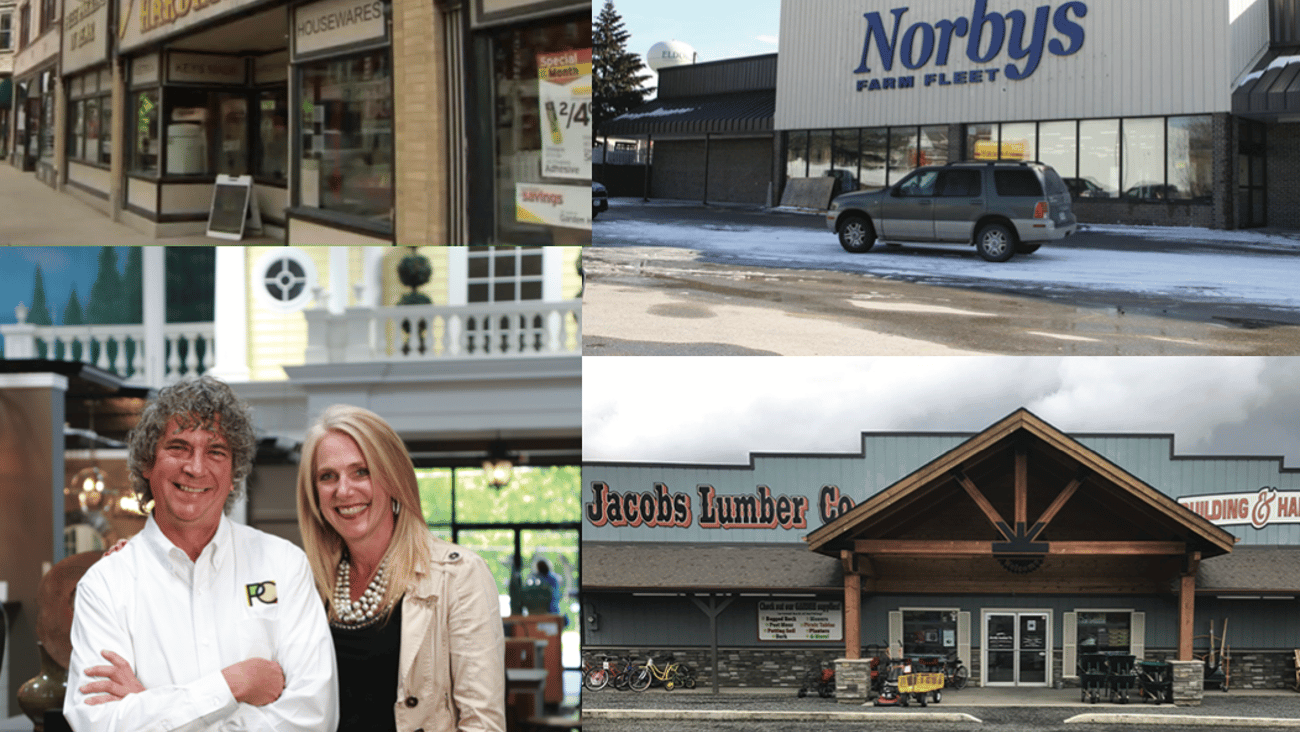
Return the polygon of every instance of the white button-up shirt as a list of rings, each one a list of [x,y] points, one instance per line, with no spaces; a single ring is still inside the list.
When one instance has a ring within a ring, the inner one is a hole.
[[[217,532],[194,563],[163,534],[151,515],[143,531],[121,550],[97,562],[78,583],[71,639],[73,646],[63,714],[77,732],[161,732],[173,730],[258,730],[334,732],[338,722],[338,695],[334,650],[324,611],[305,554],[288,541],[233,522],[223,516]],[[260,707],[236,702],[221,670],[253,656],[273,660],[282,667],[286,686],[277,701]],[[112,650],[126,659],[146,691],[102,704],[88,705],[78,687],[103,678],[84,676],[85,668],[108,665],[100,651]]]

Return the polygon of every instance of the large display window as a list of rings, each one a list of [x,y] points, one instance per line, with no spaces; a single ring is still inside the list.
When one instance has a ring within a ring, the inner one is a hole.
[[[289,139],[288,128],[289,110],[287,88],[281,86],[276,88],[263,89],[258,92],[258,135],[254,173],[259,179],[282,186],[286,184],[289,159]]]
[[[903,609],[902,614],[903,630],[902,643],[904,657],[913,658],[922,656],[945,655],[956,650],[957,645],[958,611],[949,609],[937,610],[913,610]]]
[[[100,73],[96,71],[74,79],[69,86],[71,90],[68,111],[69,133],[67,137],[67,154],[69,159],[101,166],[111,165],[112,110],[111,99],[111,88],[100,88]]]
[[[218,90],[178,87],[166,87],[163,94],[165,155],[165,174],[171,176],[193,175],[206,178],[219,174],[238,176],[248,174],[248,100],[244,90]]]
[[[129,171],[138,174],[156,176],[159,172],[160,148],[159,138],[160,92],[157,88],[134,91],[130,96],[130,127],[131,131]]]
[[[471,203],[470,231],[471,243],[552,244],[580,245],[590,243],[589,189],[591,154],[590,86],[592,34],[589,18],[579,15],[485,31],[475,37],[476,66],[481,74],[490,71],[492,77],[476,80],[492,90],[491,98],[480,98],[479,111],[493,119],[492,138],[476,138],[477,169],[493,180],[490,191],[482,182],[471,189],[471,201],[481,198],[492,201],[492,215]]]
[[[1130,653],[1132,645],[1132,613],[1128,611],[1082,611],[1077,611],[1077,647],[1079,653]]]
[[[1210,114],[1189,116],[1075,120],[966,125],[967,157],[983,160],[1039,160],[1055,167],[1076,198],[1083,201],[1120,198],[1147,202],[1170,201],[1211,203],[1213,186],[1213,118]]]
[[[304,63],[298,66],[301,100],[301,152],[298,182],[299,205],[392,224],[394,208],[394,154],[392,82],[389,49],[384,48],[348,56]],[[275,141],[275,108],[271,112],[271,128],[263,131],[265,145]]]

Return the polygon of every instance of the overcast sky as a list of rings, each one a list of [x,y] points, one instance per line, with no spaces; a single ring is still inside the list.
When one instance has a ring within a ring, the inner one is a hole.
[[[1300,469],[1300,358],[1013,358],[1009,357],[839,358],[634,358],[606,357],[583,359],[584,461],[747,463],[750,452],[857,452],[862,431],[979,431],[1022,406],[1066,432],[1174,433],[1176,455],[1208,454],[1285,456],[1286,466]]]

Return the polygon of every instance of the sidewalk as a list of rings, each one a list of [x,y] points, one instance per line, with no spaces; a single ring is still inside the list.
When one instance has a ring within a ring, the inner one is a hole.
[[[872,721],[902,715],[917,721],[976,721],[993,708],[1056,708],[1063,720],[1095,724],[1174,724],[1192,726],[1263,726],[1300,728],[1300,694],[1287,690],[1266,690],[1206,691],[1200,707],[1186,707],[1135,702],[1128,704],[1082,703],[1078,688],[1048,689],[987,688],[973,687],[958,691],[946,690],[940,703],[925,707],[879,708],[870,705],[838,703],[836,699],[798,698],[795,689],[724,689],[716,696],[707,688],[667,691],[655,688],[643,693],[607,690],[583,693],[583,719],[731,720]]]
[[[47,186],[30,173],[24,173],[11,166],[7,160],[0,160],[0,242],[0,246],[47,246],[70,245],[121,246],[156,245],[193,245],[210,246],[221,243],[236,243],[201,235],[156,239],[110,219],[104,214],[70,195],[58,192]],[[282,240],[270,238],[245,238],[240,245],[281,245]]]

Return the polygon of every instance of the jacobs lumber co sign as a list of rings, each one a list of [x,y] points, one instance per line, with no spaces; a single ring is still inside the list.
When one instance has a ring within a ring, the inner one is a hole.
[[[1272,523],[1300,523],[1300,491],[1280,491],[1276,488],[1266,486],[1253,493],[1231,493],[1189,496],[1178,499],[1178,503],[1218,526],[1241,525],[1248,524],[1260,530]]]

